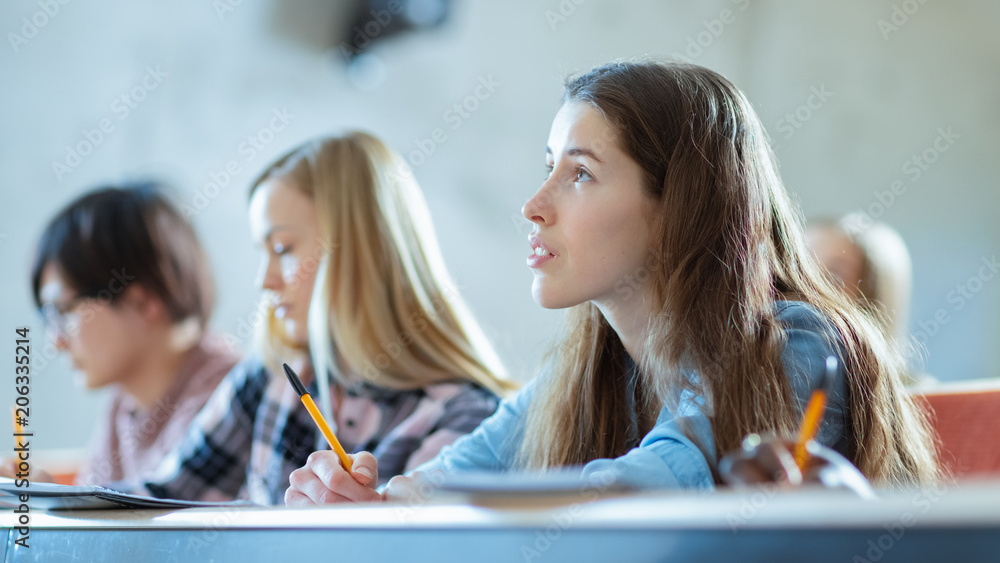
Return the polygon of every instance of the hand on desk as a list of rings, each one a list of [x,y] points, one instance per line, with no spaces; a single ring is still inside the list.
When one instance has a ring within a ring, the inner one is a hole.
[[[851,490],[863,498],[875,498],[874,492],[864,475],[848,460],[837,452],[814,441],[806,442],[808,458],[804,468],[800,469],[795,461],[794,452],[796,445],[794,441],[775,438],[763,438],[752,434],[745,441],[742,449],[726,455],[720,463],[719,468],[721,476],[728,484],[738,487],[764,483],[774,483],[783,488],[793,488],[809,484],[817,484],[829,488],[842,488]]]
[[[305,466],[292,472],[290,476],[290,486],[285,495],[285,504],[289,506],[302,506],[350,502],[375,502],[385,500],[375,489],[378,478],[377,460],[367,451],[351,455],[353,468],[351,472],[347,471],[341,463],[336,453],[330,450],[313,452],[310,456]]]
[[[353,469],[350,473],[344,468],[335,452],[329,450],[313,452],[308,459],[306,466],[292,472],[290,476],[290,486],[285,495],[285,505],[290,506],[304,506],[352,502],[374,502],[411,500],[420,493],[421,477],[418,471],[410,476],[398,475],[389,480],[383,493],[379,494],[375,489],[378,478],[377,460],[367,451],[351,455]]]
[[[19,459],[11,457],[4,459],[0,463],[0,477],[15,479],[19,478],[17,465],[18,467]],[[56,483],[55,478],[47,471],[33,467],[30,470],[29,481],[36,482],[41,482]]]

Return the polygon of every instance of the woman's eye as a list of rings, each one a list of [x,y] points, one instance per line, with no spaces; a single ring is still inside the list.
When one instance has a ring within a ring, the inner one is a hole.
[[[545,177],[546,179],[550,177],[555,167],[551,164],[546,164],[545,167]]]
[[[577,173],[575,178],[575,182],[589,181],[593,179],[591,175],[582,167],[577,170]]]
[[[284,245],[280,243],[275,243],[273,246],[273,252],[278,255],[283,255],[291,251],[290,247]]]

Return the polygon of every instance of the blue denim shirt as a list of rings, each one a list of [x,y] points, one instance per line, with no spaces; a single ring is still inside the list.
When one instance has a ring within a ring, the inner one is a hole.
[[[709,490],[714,488],[713,472],[717,462],[710,418],[705,414],[702,399],[690,393],[685,393],[675,414],[664,408],[652,430],[642,438],[638,446],[619,458],[594,460],[581,467],[582,477],[593,482],[623,482],[645,488],[684,488]],[[513,396],[503,401],[495,414],[485,420],[470,434],[445,447],[434,459],[418,467],[417,471],[441,471],[448,473],[467,471],[501,471],[515,469],[514,463],[523,435],[523,423],[535,386],[534,379]],[[832,326],[818,310],[802,302],[779,301],[775,303],[777,318],[786,332],[786,344],[782,354],[782,360],[800,411],[804,409],[812,390],[819,385],[825,370],[825,361],[828,356],[843,357]],[[846,455],[849,442],[849,418],[844,373],[841,367],[833,384],[817,439],[822,444]],[[681,430],[685,427],[704,447],[703,451]]]

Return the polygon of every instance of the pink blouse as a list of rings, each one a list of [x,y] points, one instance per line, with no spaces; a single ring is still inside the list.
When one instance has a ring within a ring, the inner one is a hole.
[[[207,337],[190,351],[167,393],[149,408],[145,408],[120,387],[116,389],[88,450],[88,459],[76,477],[76,485],[106,485],[113,482],[119,487],[124,483],[140,483],[147,478],[184,435],[193,419],[205,404],[219,383],[239,359],[220,338]]]

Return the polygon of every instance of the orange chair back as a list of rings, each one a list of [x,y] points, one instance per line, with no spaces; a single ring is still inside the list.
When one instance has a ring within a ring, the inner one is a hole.
[[[947,470],[956,478],[1000,476],[1000,382],[985,381],[950,384],[920,393],[916,397],[930,408],[932,424],[938,435],[940,460]]]

